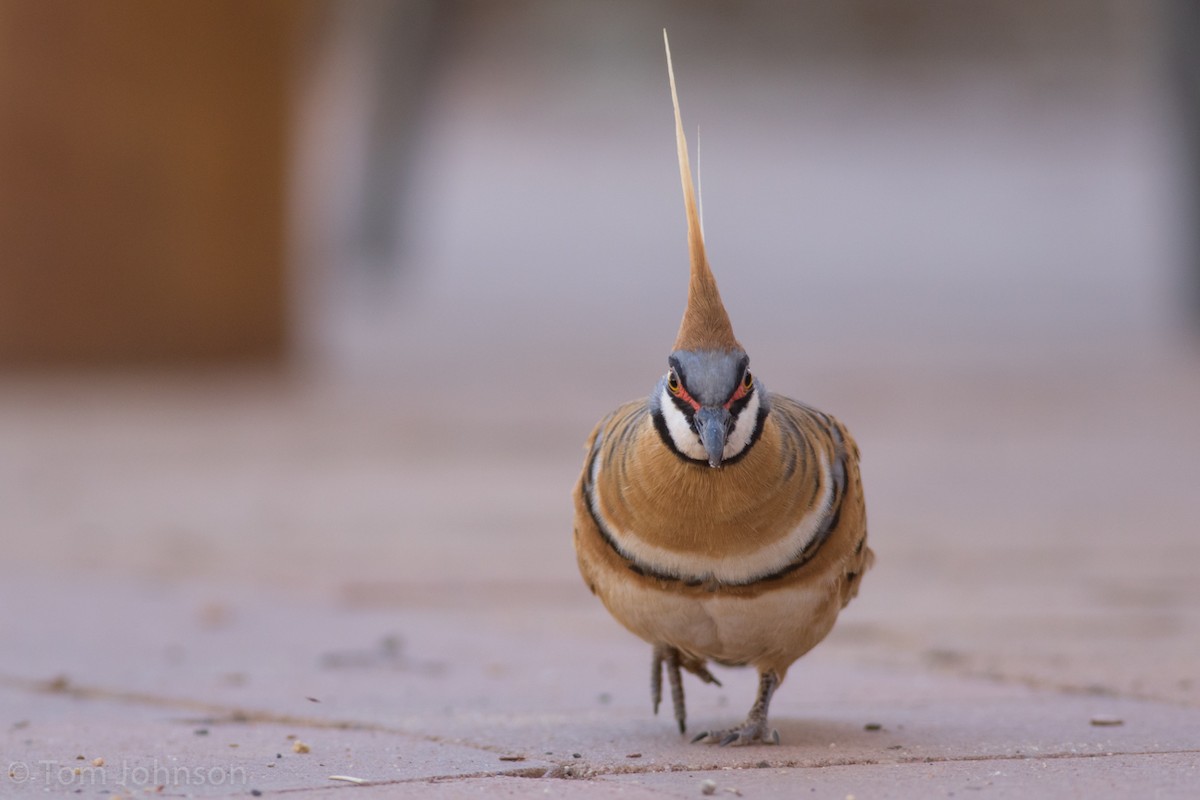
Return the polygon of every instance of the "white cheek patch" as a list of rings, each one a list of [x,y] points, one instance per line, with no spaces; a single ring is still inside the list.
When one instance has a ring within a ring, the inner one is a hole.
[[[661,411],[669,434],[677,450],[690,458],[707,462],[708,456],[698,435],[692,429],[686,416],[675,404],[668,390],[664,389],[660,402]],[[729,434],[722,455],[723,460],[731,459],[744,451],[754,436],[758,422],[758,415],[760,408],[759,391],[754,391],[739,415],[732,430]]]
[[[703,461],[707,461],[708,456],[697,434],[693,431],[685,414],[677,407],[668,391],[664,388],[660,403],[661,411],[669,434],[676,449],[688,457]]]
[[[759,392],[756,390],[751,393],[746,405],[739,414],[733,428],[728,437],[722,455],[722,459],[729,459],[741,453],[749,444],[754,435],[758,422],[758,415],[760,407]]]

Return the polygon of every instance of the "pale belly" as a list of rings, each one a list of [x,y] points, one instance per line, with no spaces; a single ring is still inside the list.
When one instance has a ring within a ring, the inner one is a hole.
[[[597,581],[597,592],[611,613],[632,632],[651,644],[667,644],[697,657],[731,665],[750,664],[760,669],[774,669],[782,675],[790,664],[822,640],[832,628],[840,607],[835,584],[828,581],[811,581],[800,585],[779,587],[753,597],[724,596],[717,592],[700,597],[653,588],[621,578]]]

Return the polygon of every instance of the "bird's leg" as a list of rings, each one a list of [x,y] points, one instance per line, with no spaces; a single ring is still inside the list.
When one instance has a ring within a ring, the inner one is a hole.
[[[681,668],[697,676],[707,684],[722,685],[708,670],[704,661],[681,653],[677,648],[661,644],[654,646],[651,673],[651,690],[654,713],[657,714],[662,699],[662,672],[665,665],[667,673],[675,715],[681,734],[686,731],[686,711],[681,672]]]
[[[779,744],[779,735],[777,730],[768,731],[767,724],[768,708],[773,694],[780,682],[778,674],[773,671],[760,672],[760,680],[758,694],[745,722],[739,727],[727,730],[705,731],[694,737],[693,742],[719,743],[722,747],[733,744],[742,745],[758,742],[769,744]]]
[[[660,645],[655,645],[652,650],[651,685],[652,702],[654,714],[657,715],[661,701],[662,689],[662,669],[665,658],[664,647]]]
[[[706,662],[700,659],[683,656],[681,656],[681,667],[700,678],[703,682],[720,686],[722,685],[718,679],[710,673],[706,666]]]
[[[684,658],[677,648],[659,644],[654,646],[651,675],[651,691],[654,711],[657,715],[662,695],[662,672],[665,665],[676,721],[682,734],[686,729],[686,709],[681,674],[681,666],[703,677],[706,675],[710,683],[715,680],[708,674],[702,662],[693,662]]]

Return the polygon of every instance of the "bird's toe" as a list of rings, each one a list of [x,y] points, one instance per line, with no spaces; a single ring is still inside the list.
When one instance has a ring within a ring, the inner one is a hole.
[[[749,721],[742,726],[726,730],[705,731],[693,737],[692,743],[716,744],[721,747],[732,746],[743,746],[754,744],[776,745],[780,744],[780,736],[777,729],[768,729],[764,722],[754,721]]]

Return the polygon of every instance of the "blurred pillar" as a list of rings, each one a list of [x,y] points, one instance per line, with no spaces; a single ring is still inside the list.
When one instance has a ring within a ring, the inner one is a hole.
[[[293,32],[307,4],[285,0],[166,2],[159,0],[4,0],[0,5],[0,364],[62,364],[279,358],[285,348],[285,140]]]

